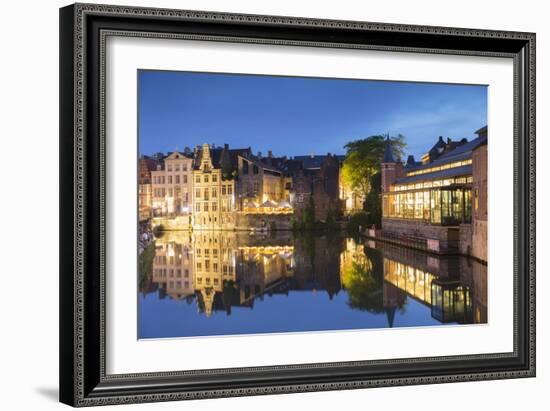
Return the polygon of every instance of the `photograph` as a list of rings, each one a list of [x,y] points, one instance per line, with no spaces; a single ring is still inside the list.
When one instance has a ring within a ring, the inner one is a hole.
[[[445,326],[480,326],[488,323],[487,241],[488,193],[488,85],[394,81],[139,69],[137,75],[138,158],[136,263],[138,267],[137,292],[137,339],[149,339]]]

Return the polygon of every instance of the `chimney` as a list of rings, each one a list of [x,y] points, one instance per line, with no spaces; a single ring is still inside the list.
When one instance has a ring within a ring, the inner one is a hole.
[[[224,145],[224,149],[227,150],[229,149],[229,146],[226,142]]]
[[[273,157],[272,150],[268,150],[268,157],[271,158]]]
[[[260,158],[262,157],[262,154],[259,150],[257,153],[257,157]]]

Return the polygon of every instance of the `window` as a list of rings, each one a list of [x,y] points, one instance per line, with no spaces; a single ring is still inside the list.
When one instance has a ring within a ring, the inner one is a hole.
[[[213,212],[217,212],[217,204],[218,203],[214,202],[212,204],[212,210]]]
[[[212,198],[217,198],[217,188],[212,188]]]
[[[200,212],[200,203],[196,203],[195,206],[195,210],[196,212]]]
[[[207,183],[209,182],[209,178],[208,175],[205,175],[204,178],[204,182]]]
[[[431,222],[435,224],[440,224],[441,222],[441,191],[437,190],[433,190],[431,193],[430,199],[431,217]]]
[[[254,194],[258,194],[259,190],[259,184],[258,182],[254,182]]]
[[[232,195],[232,187],[233,186],[229,185],[227,187],[227,193],[228,195]]]
[[[218,265],[217,263],[213,263],[213,272],[217,273],[218,271]]]
[[[187,175],[183,175],[183,183],[186,184],[187,184],[188,180],[187,179]]]
[[[196,198],[200,198],[201,196],[201,191],[198,187],[196,190],[195,196]]]
[[[465,189],[464,192],[464,221],[468,223],[472,222],[471,221],[472,211],[472,193],[470,189]]]
[[[176,164],[175,167],[175,172],[179,172],[180,168],[179,164]]]
[[[206,188],[204,190],[204,198],[205,200],[209,200],[209,190],[210,189]]]
[[[172,172],[172,167],[173,166],[169,165],[168,164],[167,169],[168,172]]]
[[[222,195],[226,195],[226,185],[222,185]]]
[[[175,177],[175,184],[180,184],[180,177],[181,176],[177,175]]]
[[[215,182],[213,183],[217,182],[217,175],[212,175],[212,182]]]
[[[249,165],[247,161],[243,161],[243,163],[242,170],[243,174],[248,174],[249,172]]]
[[[209,205],[206,201],[204,204],[204,208],[203,206],[205,212],[208,212],[209,210]]]

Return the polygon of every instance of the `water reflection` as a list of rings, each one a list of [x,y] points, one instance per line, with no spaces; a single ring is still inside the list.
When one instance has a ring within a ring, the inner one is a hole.
[[[487,297],[486,266],[464,257],[438,257],[383,243],[336,236],[294,236],[289,232],[278,232],[271,235],[252,235],[241,232],[167,232],[150,245],[140,257],[139,308],[139,338],[146,338],[351,329],[435,325],[445,323],[471,324],[487,322]]]

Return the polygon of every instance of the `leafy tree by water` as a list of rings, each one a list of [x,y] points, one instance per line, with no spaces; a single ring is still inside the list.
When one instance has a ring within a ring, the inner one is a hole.
[[[366,198],[365,203],[365,207],[368,211],[367,218],[367,223],[369,226],[374,225],[378,228],[382,227],[381,226],[382,209],[381,204],[381,173],[379,172],[372,176],[370,186],[371,184],[371,188]]]
[[[372,180],[374,175],[380,172],[380,166],[385,152],[387,135],[375,135],[365,138],[352,141],[348,143],[344,146],[347,151],[342,170],[343,182],[347,188],[353,191],[361,198],[366,198],[370,192],[372,187]],[[390,137],[394,158],[402,158],[406,144],[404,136],[400,134],[394,137]]]

